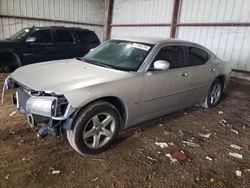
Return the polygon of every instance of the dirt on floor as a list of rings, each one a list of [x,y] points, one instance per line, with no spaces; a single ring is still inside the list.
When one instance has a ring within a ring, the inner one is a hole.
[[[0,187],[117,187],[250,187],[250,82],[233,78],[223,97],[222,102],[214,109],[204,109],[200,107],[192,107],[180,112],[145,123],[122,133],[113,147],[101,154],[93,156],[81,156],[71,148],[66,138],[48,137],[42,140],[36,137],[37,130],[29,127],[24,117],[19,114],[11,103],[10,96],[11,91],[6,92],[3,106],[0,106]],[[165,155],[174,151],[184,151],[188,160],[173,162]],[[166,142],[169,147],[162,148],[155,144],[156,141]],[[229,152],[241,154],[244,158],[240,159],[230,156]],[[202,138],[198,133],[211,134],[209,138]],[[188,146],[181,141],[185,140],[195,143]],[[239,145],[241,149],[230,148],[231,144]],[[4,81],[6,74],[0,74],[0,82]]]

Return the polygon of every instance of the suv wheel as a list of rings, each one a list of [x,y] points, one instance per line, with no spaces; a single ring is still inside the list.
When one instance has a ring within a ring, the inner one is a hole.
[[[4,65],[3,68],[3,72],[7,73],[11,72],[12,69],[10,65]]]
[[[12,72],[16,69],[18,68],[21,63],[20,58],[19,59],[18,55],[14,54],[1,54],[0,61],[0,72],[2,72],[7,73]]]
[[[103,151],[109,147],[113,142],[118,134],[120,127],[120,115],[117,109],[111,104],[107,102],[103,101],[99,101],[90,105],[81,111],[78,115],[73,124],[72,129],[67,131],[67,137],[69,142],[74,149],[81,154],[97,154]]]
[[[211,108],[217,106],[220,101],[223,89],[223,85],[221,80],[217,79],[212,83],[212,84],[209,90],[204,102],[201,105],[206,108]]]

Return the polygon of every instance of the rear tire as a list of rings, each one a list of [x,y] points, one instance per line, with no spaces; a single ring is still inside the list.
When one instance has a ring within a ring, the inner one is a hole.
[[[217,79],[212,83],[212,84],[203,103],[200,105],[203,106],[205,108],[212,108],[218,105],[220,101],[223,90],[223,84],[221,80]]]
[[[120,119],[120,115],[117,109],[111,104],[105,101],[97,101],[87,107],[81,111],[79,113],[73,123],[72,129],[67,131],[67,137],[70,144],[78,153],[83,154],[96,154],[100,153],[110,147],[117,136],[120,128],[121,123]]]

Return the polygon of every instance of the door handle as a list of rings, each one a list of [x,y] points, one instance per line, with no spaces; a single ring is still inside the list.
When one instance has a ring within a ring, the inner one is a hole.
[[[214,68],[210,69],[210,71],[215,72],[216,70],[217,69]]]
[[[183,77],[187,77],[188,75],[189,74],[185,72],[180,75]]]

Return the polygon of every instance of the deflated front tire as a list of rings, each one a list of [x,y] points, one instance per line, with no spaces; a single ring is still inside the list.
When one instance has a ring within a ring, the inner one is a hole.
[[[111,104],[105,101],[98,101],[91,104],[85,108],[81,111],[80,111],[73,124],[72,129],[67,131],[67,137],[70,144],[75,150],[81,154],[97,154],[101,152],[110,147],[113,142],[117,136],[120,128],[120,115],[117,109]]]

